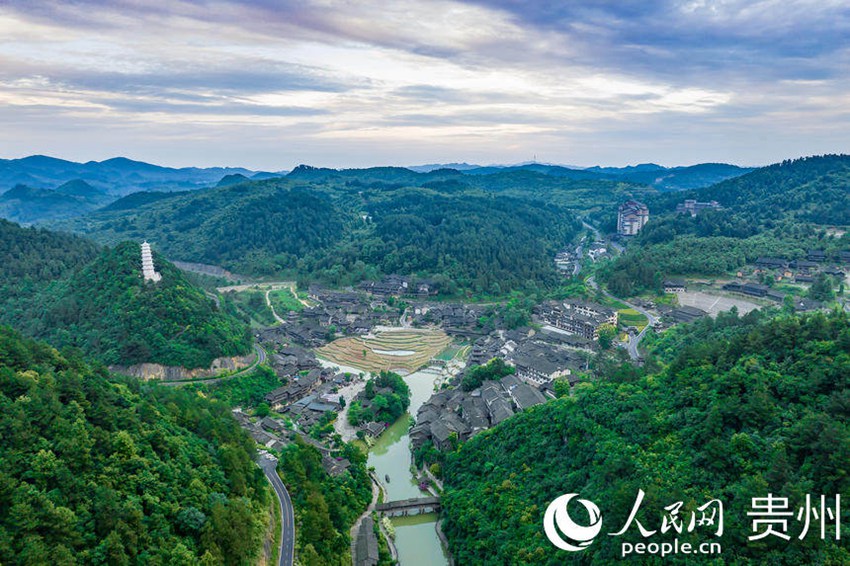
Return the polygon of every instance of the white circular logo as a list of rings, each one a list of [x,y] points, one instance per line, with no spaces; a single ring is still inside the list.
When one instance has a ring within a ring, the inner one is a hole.
[[[571,493],[560,496],[552,501],[547,508],[544,515],[544,532],[551,543],[560,549],[568,551],[581,551],[588,547],[599,533],[602,526],[601,513],[598,507],[591,501],[582,499],[577,500],[588,512],[590,524],[586,526],[578,525],[570,518],[567,508],[570,501],[579,494]],[[564,539],[558,530],[565,535]],[[567,540],[575,541],[575,545]]]

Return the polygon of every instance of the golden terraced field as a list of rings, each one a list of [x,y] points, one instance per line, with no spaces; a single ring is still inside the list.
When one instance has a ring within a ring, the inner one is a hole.
[[[404,372],[414,372],[424,366],[451,343],[452,339],[442,331],[418,329],[379,330],[373,334],[356,337],[341,338],[317,350],[319,356],[336,363],[372,372],[384,370],[400,370]]]

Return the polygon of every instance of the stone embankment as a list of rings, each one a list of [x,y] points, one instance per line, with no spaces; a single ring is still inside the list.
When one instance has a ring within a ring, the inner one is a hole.
[[[192,369],[179,366],[169,366],[153,363],[144,363],[127,366],[109,366],[110,371],[117,373],[134,377],[144,380],[150,380],[155,379],[165,381],[171,381],[193,379],[201,379],[215,377],[225,371],[237,371],[251,365],[255,359],[255,354],[245,356],[235,357],[224,357],[215,359],[209,368],[196,368]]]

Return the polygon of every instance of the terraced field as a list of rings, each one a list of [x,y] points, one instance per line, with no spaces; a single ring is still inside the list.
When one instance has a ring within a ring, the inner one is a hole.
[[[377,331],[372,334],[358,337],[341,338],[317,350],[317,355],[332,362],[361,369],[365,371],[376,372],[383,370],[400,370],[407,373],[413,372],[423,367],[434,357],[446,348],[453,340],[443,332],[435,330],[411,329],[387,329]]]

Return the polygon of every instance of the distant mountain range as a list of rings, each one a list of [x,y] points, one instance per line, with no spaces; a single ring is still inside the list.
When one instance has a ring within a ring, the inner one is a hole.
[[[722,181],[740,176],[752,171],[754,169],[719,163],[707,163],[690,166],[682,166],[670,168],[651,163],[622,167],[603,167],[597,166],[586,168],[532,162],[513,165],[496,165],[482,166],[465,163],[433,164],[407,167],[415,172],[428,173],[444,169],[453,169],[469,175],[486,175],[500,172],[519,171],[532,171],[554,176],[588,180],[592,179],[621,180],[633,183],[650,186],[662,191],[686,190],[706,187]]]
[[[0,217],[24,224],[28,224],[40,221],[61,219],[75,217],[96,209],[114,200],[104,190],[93,187],[83,180],[77,179],[65,183],[53,189],[37,188],[21,184],[17,185],[0,195]]]
[[[514,182],[522,181],[523,176],[534,175],[555,180],[616,182],[651,187],[661,192],[701,188],[748,173],[752,170],[726,164],[707,164],[669,168],[654,164],[645,164],[621,168],[601,167],[582,168],[538,163],[481,166],[467,163],[432,164],[408,167],[380,167],[365,169],[329,169],[300,165],[290,172],[259,172],[241,168],[220,167],[206,168],[169,168],[120,157],[105,160],[80,163],[39,155],[18,159],[0,160],[0,217],[24,224],[31,224],[77,217],[108,205],[127,195],[136,194],[141,201],[156,200],[156,193],[179,192],[285,177],[313,182],[331,178],[347,178],[361,182],[376,182],[420,186],[425,182],[471,182],[482,186],[510,179]],[[539,179],[525,179],[541,189]]]
[[[98,162],[94,161],[79,163],[41,155],[36,155],[18,159],[0,160],[0,193],[21,184],[38,189],[52,189],[70,181],[83,180],[89,185],[117,198],[134,192],[146,190],[167,191],[195,189],[214,185],[227,175],[239,174],[248,177],[267,178],[280,174],[253,171],[243,168],[220,167],[206,168],[172,168],[159,166],[122,157],[118,157]]]

